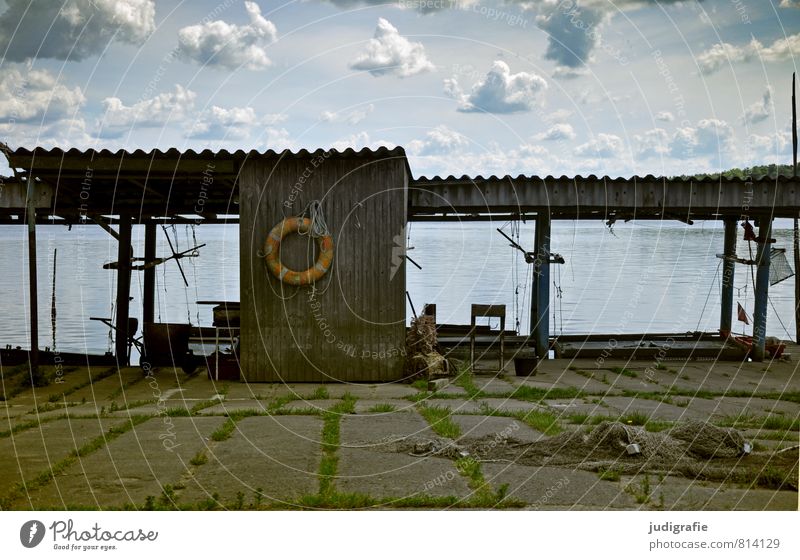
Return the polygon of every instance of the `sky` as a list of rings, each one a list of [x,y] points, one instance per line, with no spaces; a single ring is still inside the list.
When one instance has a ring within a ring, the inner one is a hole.
[[[398,0],[298,0],[289,2],[224,0],[7,0],[0,3],[0,137],[8,146],[127,149],[299,149],[404,146],[414,176],[453,175],[666,175],[714,171],[757,164],[791,162],[791,76],[800,53],[800,0],[706,0],[702,1],[588,0]]]

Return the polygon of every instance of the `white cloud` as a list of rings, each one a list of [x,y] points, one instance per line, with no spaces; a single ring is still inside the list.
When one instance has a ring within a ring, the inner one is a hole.
[[[462,149],[469,145],[469,141],[461,134],[450,129],[444,125],[440,125],[427,133],[424,139],[420,140],[412,140],[408,145],[408,152],[415,155],[424,156],[448,154]]]
[[[754,37],[747,45],[737,46],[727,43],[717,43],[697,57],[697,62],[702,74],[711,74],[726,65],[760,58],[768,62],[777,62],[787,60],[791,60],[793,52],[800,52],[800,33],[774,41],[770,46],[765,46]]]
[[[137,127],[150,128],[164,127],[168,121],[180,121],[187,117],[194,108],[195,93],[176,84],[174,92],[160,94],[152,98],[141,100],[129,106],[117,97],[105,98],[102,103],[106,110],[98,125],[98,136],[106,138],[118,138],[128,131]]]
[[[659,157],[667,155],[669,151],[669,135],[664,129],[658,128],[646,131],[640,135],[634,135],[634,139],[636,146],[636,157],[646,159],[653,157]]]
[[[351,69],[371,72],[372,76],[394,75],[404,78],[435,69],[433,65],[427,58],[424,47],[421,43],[412,42],[400,35],[398,31],[390,22],[383,18],[379,18],[374,37],[370,39],[363,51],[349,65]]]
[[[768,86],[763,95],[761,101],[752,104],[746,108],[744,113],[741,118],[742,122],[748,125],[752,125],[767,119],[771,113],[772,109],[772,88]]]
[[[668,111],[660,111],[655,115],[655,119],[662,122],[673,122],[675,119],[674,115]]]
[[[573,127],[569,124],[565,123],[559,123],[550,127],[544,132],[535,135],[533,139],[540,141],[571,140],[576,137]]]
[[[285,120],[287,116],[279,114],[270,114],[260,118],[252,107],[239,107],[225,108],[217,106],[213,106],[204,112],[190,125],[186,137],[200,139],[244,140],[251,137],[254,128],[274,125]]]
[[[370,104],[365,107],[361,107],[347,111],[331,112],[333,111],[323,111],[320,116],[320,120],[324,122],[335,123],[344,123],[352,125],[355,125],[361,122],[370,114],[374,111],[374,105]]]
[[[715,119],[704,119],[699,121],[695,127],[681,127],[675,131],[669,145],[669,152],[672,157],[682,159],[689,159],[701,156],[724,154],[732,152],[734,148],[734,133],[732,128],[726,121]]]
[[[59,82],[55,76],[46,70],[33,70],[22,72],[17,67],[6,65],[0,73],[0,119],[7,122],[30,123],[47,123],[70,117],[87,101],[80,87],[71,88]]]
[[[562,122],[572,116],[572,111],[565,109],[559,109],[552,112],[544,118],[549,122]]]
[[[195,62],[199,64],[227,69],[236,69],[242,67],[252,70],[264,69],[271,64],[265,49],[277,39],[277,30],[274,24],[263,17],[257,3],[248,1],[244,4],[251,22],[247,25],[235,25],[219,20],[181,28],[178,33],[179,55],[182,59]]]
[[[80,60],[101,53],[111,40],[134,44],[142,44],[154,30],[155,0],[68,0],[50,1],[6,0],[7,9],[0,16],[0,52],[4,52],[5,59],[11,61],[21,61],[35,57],[44,58]]]
[[[451,80],[445,82],[445,93],[455,96],[460,102],[459,111],[466,112],[510,113],[530,111],[539,99],[540,93],[546,90],[548,86],[546,80],[537,74],[522,72],[512,74],[509,67],[504,61],[496,60],[484,79],[474,84],[469,95],[462,94],[457,83]]]
[[[616,135],[603,133],[599,133],[598,135],[587,142],[578,146],[575,151],[576,155],[587,157],[604,158],[615,158],[621,156],[623,152],[624,146],[622,139]]]

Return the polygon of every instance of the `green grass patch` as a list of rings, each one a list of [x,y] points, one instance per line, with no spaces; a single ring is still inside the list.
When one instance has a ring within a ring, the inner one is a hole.
[[[374,405],[368,409],[369,413],[377,414],[382,413],[390,413],[396,411],[396,406],[392,404],[388,403],[380,403],[375,405]]]
[[[190,461],[191,466],[201,466],[207,463],[208,459],[204,451],[199,451]]]
[[[460,436],[461,431],[459,426],[452,420],[450,407],[431,405],[418,405],[418,410],[428,423],[435,433],[443,437],[454,439]]]
[[[598,475],[601,480],[616,482],[620,480],[621,476],[621,471],[613,469],[601,469],[598,471]]]
[[[634,371],[621,367],[613,367],[608,369],[613,372],[627,377],[633,378],[637,378],[638,374]]]
[[[543,388],[521,385],[509,394],[491,395],[501,398],[512,398],[525,401],[534,402],[540,402],[546,399],[569,399],[583,396],[583,392],[577,388],[569,387],[563,388],[557,387],[545,389]]]

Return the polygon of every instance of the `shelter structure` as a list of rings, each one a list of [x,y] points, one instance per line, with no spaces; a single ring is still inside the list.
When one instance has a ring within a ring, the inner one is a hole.
[[[4,150],[15,177],[0,182],[0,224],[28,225],[32,309],[36,310],[36,225],[95,223],[118,239],[115,352],[118,364],[128,361],[130,276],[137,260],[131,249],[132,225],[145,225],[144,264],[156,262],[156,226],[173,223],[238,223],[240,239],[241,371],[245,381],[390,381],[403,377],[406,315],[405,227],[408,221],[458,221],[530,219],[536,223],[530,345],[544,358],[552,344],[549,334],[550,266],[554,259],[550,244],[552,219],[617,221],[630,219],[721,220],[725,225],[720,332],[731,333],[734,265],[742,260],[735,254],[737,223],[746,219],[758,225],[755,322],[752,352],[753,359],[764,359],[773,218],[800,216],[800,192],[797,178],[703,179],[652,177],[481,177],[413,178],[403,149],[288,151],[133,151],[34,149]],[[273,274],[265,263],[272,246],[266,241],[285,218],[306,217],[314,228],[281,239],[283,267],[299,270],[316,266],[318,237],[329,235],[333,245],[333,260],[316,282],[293,286],[282,273]],[[144,268],[143,325],[154,323],[155,265]],[[37,360],[38,321],[35,313],[30,313],[31,361]]]

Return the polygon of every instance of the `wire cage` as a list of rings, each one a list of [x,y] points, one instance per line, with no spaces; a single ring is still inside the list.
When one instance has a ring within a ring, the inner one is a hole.
[[[770,253],[770,285],[774,285],[793,276],[794,272],[791,267],[787,259],[785,249],[779,249],[773,248]]]

